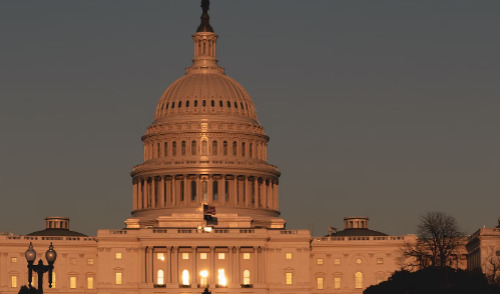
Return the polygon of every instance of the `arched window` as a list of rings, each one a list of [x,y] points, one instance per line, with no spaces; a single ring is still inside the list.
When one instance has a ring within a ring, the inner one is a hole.
[[[234,102],[234,108],[238,108],[238,103],[236,102]]]
[[[356,289],[360,289],[363,288],[363,274],[360,272],[356,272],[355,275],[355,287]]]
[[[208,150],[208,145],[206,140],[203,140],[202,143],[202,155],[207,155],[208,151],[207,148]]]
[[[191,181],[191,201],[196,201],[196,197],[197,193],[196,188],[197,184],[196,186],[196,181]]]
[[[187,270],[183,270],[182,273],[182,285],[190,285],[190,280],[189,271]]]
[[[215,105],[215,101],[213,100],[211,100],[211,107],[214,107]]]
[[[197,143],[196,141],[192,141],[191,146],[191,155],[196,155],[197,153]]]
[[[228,155],[228,145],[227,141],[224,141],[223,144],[223,155]]]
[[[223,103],[222,100],[219,100],[219,106],[222,107],[223,107]]]
[[[236,156],[237,154],[237,142],[235,141],[233,141],[233,147],[232,145],[233,149],[233,156]]]
[[[179,109],[182,105],[182,101],[179,101],[178,103],[178,107]]]
[[[253,157],[253,143],[250,143],[249,146],[249,157]]]
[[[228,108],[231,108],[231,105],[230,101],[227,101],[227,104]]]
[[[182,141],[181,146],[181,155],[186,155],[186,142],[184,141]]]
[[[157,151],[156,155],[158,156],[156,156],[157,158],[161,157],[161,144],[159,143],[157,143]]]
[[[206,107],[206,100],[202,100],[202,106],[205,107]]]
[[[164,285],[164,271],[160,269],[160,270],[157,271],[157,284],[160,285]]]
[[[176,151],[177,145],[175,141],[173,142],[172,143],[172,155],[175,156],[176,156],[176,153],[177,149]]]
[[[206,202],[208,200],[207,193],[207,181],[202,181],[202,201]]]
[[[171,107],[171,108],[175,108],[175,102],[172,102]]]
[[[194,100],[194,107],[197,107],[198,105],[198,100]]]
[[[168,156],[168,144],[166,141],[164,144],[164,155],[163,153],[164,157],[166,157]]]
[[[190,101],[188,101],[190,100],[186,101],[186,107],[189,107]]]
[[[250,285],[251,281],[250,278],[250,271],[248,270],[244,270],[243,273],[243,284],[246,285]]]
[[[214,181],[213,182],[213,187],[212,185],[213,191],[212,192],[213,197],[213,201],[218,201],[218,181],[216,180]]]
[[[246,145],[245,142],[242,142],[241,145],[241,155],[244,156],[245,156],[246,152],[245,151],[246,147],[245,149]]]
[[[212,143],[212,155],[217,155],[218,147],[217,141],[214,140]]]

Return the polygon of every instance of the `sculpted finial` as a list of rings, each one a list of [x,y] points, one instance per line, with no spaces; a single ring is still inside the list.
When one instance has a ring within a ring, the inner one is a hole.
[[[208,13],[209,7],[209,0],[202,0],[201,2],[201,6],[204,14],[207,13]]]
[[[201,6],[202,10],[201,23],[197,29],[197,32],[213,32],[213,28],[211,26],[209,22],[209,17],[208,13],[209,7],[209,0],[201,0]]]

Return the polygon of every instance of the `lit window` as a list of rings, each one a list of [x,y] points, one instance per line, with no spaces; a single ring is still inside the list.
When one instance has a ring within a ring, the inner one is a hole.
[[[76,289],[77,279],[77,278],[73,276],[74,277],[70,277],[70,289]]]
[[[362,262],[362,261],[359,257],[357,260],[356,258],[356,263],[359,264],[363,263]]]
[[[189,271],[187,270],[183,270],[182,273],[182,285],[187,285],[191,284],[189,282],[190,278],[189,275]]]
[[[341,287],[341,278],[339,277],[335,277],[334,280],[334,288],[336,289],[340,289]]]
[[[87,260],[87,264],[89,265],[93,265],[94,263],[94,259],[90,258],[88,259]]]
[[[316,279],[317,289],[323,290],[321,289],[324,289],[324,279],[323,277],[319,277]]]
[[[383,264],[383,258],[377,258],[377,264]]]
[[[18,259],[17,261],[17,257],[11,257],[11,263],[17,263]]]
[[[122,259],[122,253],[118,252],[116,253],[115,254],[115,259],[119,260]]]
[[[207,259],[207,253],[200,253],[200,259],[205,260]]]
[[[87,289],[94,289],[94,278],[92,277],[87,277]],[[75,279],[75,285],[76,283],[76,277]]]
[[[225,259],[225,253],[218,253],[218,259],[222,259],[221,260]]]
[[[164,271],[160,269],[160,270],[157,271],[157,284],[160,285],[164,285]]]
[[[14,275],[12,275],[11,278],[11,288],[17,288],[18,277]]]
[[[56,276],[55,272],[52,272],[52,288],[56,288]]]
[[[244,270],[243,273],[243,284],[245,285],[249,285],[251,283],[250,276],[250,271],[248,270]]]
[[[223,286],[227,286],[227,279],[225,274],[225,270],[223,269],[218,269],[218,285]]]
[[[293,257],[292,253],[286,253],[285,257],[287,258],[285,259],[291,260]]]
[[[115,272],[115,284],[117,285],[121,285],[122,283],[122,278],[123,274],[121,272],[117,272],[116,274]]]
[[[324,264],[324,262],[323,258],[317,258],[317,264],[320,265]]]
[[[360,289],[363,288],[363,274],[360,272],[356,272],[355,275],[355,287],[356,289]]]
[[[165,260],[165,254],[163,253],[157,253],[157,259],[163,261]]]
[[[248,260],[250,259],[250,253],[243,253],[243,259]]]
[[[181,257],[183,260],[188,260],[189,258],[189,253],[183,253],[182,252]]]
[[[334,264],[336,265],[340,265],[341,264],[341,260],[337,258],[335,259],[334,260]]]
[[[292,273],[288,272],[285,275],[285,284],[288,285],[292,285],[293,281],[293,278]]]
[[[76,258],[70,258],[69,262],[71,265],[75,265],[76,263]]]
[[[208,272],[207,270],[204,270],[200,271],[200,285],[202,286],[206,286],[208,283]]]

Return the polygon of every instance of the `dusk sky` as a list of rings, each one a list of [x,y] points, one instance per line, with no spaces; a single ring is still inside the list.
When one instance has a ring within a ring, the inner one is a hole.
[[[428,211],[443,211],[456,217],[464,231],[469,234],[483,226],[495,226],[500,215],[500,1],[424,0],[413,1],[259,0],[211,0],[211,23],[219,37],[218,52],[219,64],[249,92],[256,106],[260,122],[270,137],[269,162],[280,168],[280,209],[289,229],[314,229],[314,235],[326,235],[329,225],[342,229],[344,216],[369,216],[370,228],[389,234],[414,234],[419,216]],[[93,236],[98,229],[119,229],[130,215],[132,199],[131,169],[142,162],[143,147],[140,138],[152,121],[156,105],[164,90],[190,66],[193,52],[191,36],[197,28],[201,12],[199,0],[138,1],[13,0],[0,2],[0,196],[0,230],[22,235],[42,229],[46,216],[69,216],[71,229]]]

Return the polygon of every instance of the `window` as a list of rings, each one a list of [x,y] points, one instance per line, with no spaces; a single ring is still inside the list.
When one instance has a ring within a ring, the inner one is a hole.
[[[208,153],[208,144],[206,140],[203,140],[202,143],[202,155],[207,155]]]
[[[334,277],[334,288],[336,289],[340,289],[341,287],[341,278],[339,277]]]
[[[293,283],[293,276],[291,272],[287,272],[286,274],[285,272],[285,284],[288,285],[292,285]]]
[[[227,279],[225,274],[225,270],[223,269],[218,269],[218,282],[217,284],[221,286],[227,286]]]
[[[334,264],[336,265],[340,265],[341,264],[341,260],[337,258],[334,259]]]
[[[75,265],[76,263],[76,258],[71,258],[70,257],[69,262],[71,265]]]
[[[213,100],[211,100],[211,107],[214,107],[215,105],[215,101]]]
[[[94,289],[94,278],[92,277],[87,277],[87,289]],[[76,283],[76,277],[75,279],[75,285]]]
[[[248,270],[244,270],[243,273],[243,284],[245,285],[249,285],[251,283],[250,276],[250,271]]]
[[[360,272],[356,272],[355,275],[355,287],[356,289],[360,289],[363,288],[363,274]]]
[[[120,260],[122,259],[122,253],[118,252],[116,253],[115,254],[115,259]]]
[[[17,263],[18,260],[17,257],[11,257],[11,263]]]
[[[179,109],[182,105],[182,101],[179,101],[178,103],[178,107]]]
[[[233,143],[233,151],[232,149],[233,153],[233,156],[236,156],[237,154],[237,143],[235,140]]]
[[[123,274],[120,272],[116,272],[115,275],[115,284],[117,285],[121,285],[122,283],[122,278]]]
[[[160,270],[157,271],[157,284],[160,285],[164,285],[164,271],[160,269]]]
[[[186,155],[186,143],[187,142],[183,141],[181,143],[181,155]]]
[[[191,146],[191,155],[196,155],[197,153],[197,143],[196,141],[192,141]]]
[[[356,264],[361,264],[362,262],[363,261],[359,258],[357,259],[356,260]]]
[[[323,265],[324,263],[324,262],[323,258],[317,258],[316,263],[319,265]]]
[[[175,141],[172,143],[172,155],[175,156],[176,156],[176,151],[177,151],[176,149],[177,145]]]
[[[164,144],[164,156],[165,158],[168,154],[168,144],[166,141]]]
[[[206,107],[206,100],[202,100],[202,106],[205,107]]]
[[[190,281],[189,272],[188,270],[183,270],[182,273],[182,285],[186,285],[184,286],[190,285]]]
[[[199,254],[200,258],[200,259],[205,260],[207,259],[207,253],[201,253]]]
[[[189,258],[189,253],[183,253],[182,252],[181,257],[183,260],[188,260]]]
[[[245,152],[246,146],[245,147],[245,142],[242,142],[241,145],[241,154],[242,156],[246,156]]]
[[[228,155],[228,145],[227,141],[224,141],[223,144],[223,155]]]
[[[217,145],[217,141],[213,141],[212,144],[212,155],[217,155],[217,150],[218,146]]]
[[[383,258],[377,258],[377,264],[383,264]]]
[[[18,282],[18,277],[15,275],[11,275],[11,288],[17,288],[18,284],[17,286]]]
[[[321,289],[320,290],[324,289],[324,278],[322,277],[317,277],[316,279],[316,283],[317,289]]]
[[[218,201],[218,181],[214,181],[213,184],[213,189],[212,193],[213,195],[213,199],[214,201]]]
[[[70,278],[69,284],[70,288],[71,289],[76,289],[77,281],[77,277],[73,276],[71,277]],[[92,283],[93,285],[93,280]]]
[[[191,201],[196,201],[196,197],[197,193],[196,188],[197,184],[196,186],[196,181],[191,181]]]
[[[218,253],[218,259],[223,260],[225,259],[225,253]]]
[[[291,260],[293,258],[293,254],[291,253],[287,253],[286,252],[285,257],[287,260]]]
[[[208,283],[208,271],[206,270],[201,270],[199,274],[200,276],[200,284],[202,287],[207,285]]]
[[[163,253],[157,253],[157,259],[163,261],[165,261],[165,254]]]
[[[223,107],[223,103],[222,100],[219,100],[219,106],[222,107]]]
[[[243,253],[243,259],[245,260],[249,260],[250,258],[250,253]]]
[[[207,181],[202,181],[202,201],[206,202],[208,200],[207,189]]]
[[[52,288],[56,288],[56,276],[55,272],[52,272]]]
[[[185,200],[185,191],[184,182],[183,179],[180,183],[180,200],[183,201]]]
[[[94,263],[94,259],[90,258],[88,259],[87,260],[87,264],[89,265],[93,265]]]
[[[249,157],[253,157],[253,143],[250,143],[249,146]]]
[[[186,102],[186,107],[189,107],[190,103],[190,102],[188,99]]]

